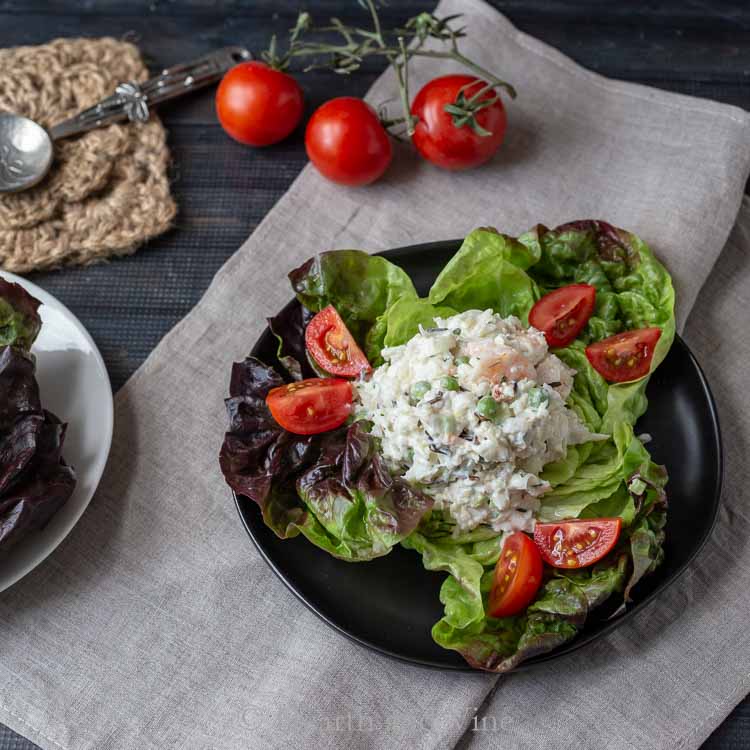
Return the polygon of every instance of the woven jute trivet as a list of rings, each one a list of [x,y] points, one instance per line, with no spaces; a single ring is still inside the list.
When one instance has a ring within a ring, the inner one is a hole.
[[[89,132],[77,138],[56,142],[54,168],[42,184],[24,193],[0,196],[0,266],[9,271],[22,272],[68,264],[87,264],[109,256],[132,253],[142,242],[167,230],[177,210],[170,193],[167,171],[169,157],[163,126],[153,114],[146,124],[117,124]],[[0,49],[0,110],[15,112],[31,118],[47,128],[110,95],[119,83],[130,80],[143,81],[149,74],[135,45],[110,38],[92,39],[58,39],[44,45]]]

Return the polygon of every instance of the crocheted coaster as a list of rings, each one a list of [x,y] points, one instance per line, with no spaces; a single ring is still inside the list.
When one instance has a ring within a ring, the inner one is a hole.
[[[112,255],[132,254],[140,243],[167,230],[176,212],[167,177],[169,156],[162,124],[154,116],[145,124],[125,123],[94,130],[76,138],[55,142],[55,165],[45,181],[26,192],[0,196],[0,266],[9,271],[22,272],[68,264],[88,264]],[[58,39],[44,45],[0,49],[0,110],[18,112],[48,128],[111,94],[119,83],[131,80],[142,81],[149,77],[136,46],[110,38],[92,39]]]

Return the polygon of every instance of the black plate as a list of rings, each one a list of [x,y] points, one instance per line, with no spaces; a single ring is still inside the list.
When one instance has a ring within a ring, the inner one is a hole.
[[[314,612],[336,630],[367,647],[396,658],[431,667],[472,671],[457,653],[440,648],[430,637],[431,626],[443,615],[438,592],[446,573],[425,571],[417,554],[397,546],[388,556],[364,563],[350,563],[335,559],[300,536],[282,541],[264,525],[257,505],[245,497],[235,497],[242,522],[263,557],[283,582]],[[574,651],[619,626],[668,585],[673,584],[708,539],[718,511],[722,473],[722,450],[717,413],[706,378],[685,343],[677,337],[671,350],[648,384],[649,409],[636,428],[653,436],[649,448],[655,461],[665,464],[670,472],[669,503],[664,564],[636,588],[635,601],[619,618],[589,623],[578,637],[555,650],[523,662],[521,669]],[[437,275],[460,246],[460,241],[446,241],[396,249],[381,254],[408,272],[420,294],[425,294]],[[270,364],[275,364],[276,341],[266,329],[251,353]]]

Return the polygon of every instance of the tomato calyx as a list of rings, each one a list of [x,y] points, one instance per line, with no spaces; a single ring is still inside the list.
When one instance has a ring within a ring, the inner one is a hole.
[[[488,84],[482,81],[476,81],[480,86],[478,90],[469,97],[466,90],[476,84],[469,84],[461,89],[452,103],[446,103],[443,108],[445,112],[451,115],[452,124],[457,128],[468,126],[478,135],[482,137],[488,137],[492,135],[492,131],[482,127],[477,121],[476,116],[480,111],[489,107],[499,100],[499,96],[495,94],[490,97],[483,96],[494,88],[494,84]]]

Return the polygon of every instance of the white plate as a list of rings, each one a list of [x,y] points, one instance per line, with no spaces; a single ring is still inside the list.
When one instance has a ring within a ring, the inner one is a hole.
[[[10,273],[0,271],[2,278],[19,284],[42,303],[39,311],[42,321],[41,331],[32,349],[37,361],[36,374],[39,385],[42,406],[69,424],[62,453],[66,461],[76,469],[77,483],[72,496],[43,530],[32,532],[0,560],[0,593],[32,570],[53,552],[75,525],[87,507],[95,491],[105,467],[111,444],[113,427],[113,402],[110,380],[100,353],[91,337],[77,318],[51,295],[29,281]]]

